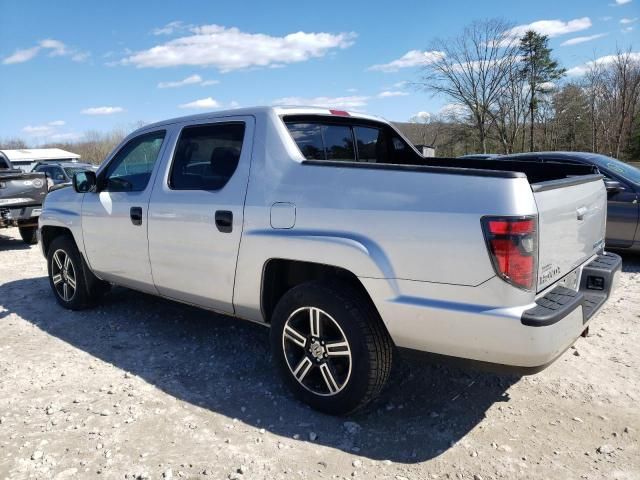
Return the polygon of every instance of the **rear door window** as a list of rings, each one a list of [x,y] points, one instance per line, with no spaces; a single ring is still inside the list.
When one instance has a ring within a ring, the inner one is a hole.
[[[221,123],[188,127],[183,129],[177,144],[169,181],[170,187],[175,190],[220,190],[226,185],[237,168],[241,153],[245,130],[245,124],[241,122]]]

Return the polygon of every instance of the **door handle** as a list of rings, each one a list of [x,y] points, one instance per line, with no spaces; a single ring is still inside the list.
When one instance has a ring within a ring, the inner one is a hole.
[[[131,207],[130,210],[130,217],[133,225],[138,225],[136,226],[142,225],[142,208],[140,207]]]
[[[217,227],[219,231],[224,233],[228,233],[232,232],[233,217],[233,213],[230,211],[224,211],[220,210],[215,212],[215,222]]]

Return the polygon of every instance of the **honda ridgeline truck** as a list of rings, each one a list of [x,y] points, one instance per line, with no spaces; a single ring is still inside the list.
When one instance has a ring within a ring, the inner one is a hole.
[[[268,107],[243,109],[184,117],[146,126],[126,138],[96,172],[80,172],[74,176],[74,187],[49,193],[38,225],[54,298],[65,308],[80,309],[94,304],[112,283],[270,326],[274,361],[295,394],[316,409],[342,415],[365,405],[380,392],[388,378],[397,347],[510,366],[534,373],[554,360],[579,337],[612,292],[621,264],[620,256],[604,252],[607,195],[602,177],[593,166],[483,161],[469,169],[450,165],[447,159],[424,159],[391,124],[370,116],[320,108]]]

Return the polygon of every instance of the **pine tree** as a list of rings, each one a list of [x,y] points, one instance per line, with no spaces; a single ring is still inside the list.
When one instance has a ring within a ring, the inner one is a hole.
[[[527,31],[520,40],[519,53],[521,57],[521,73],[527,80],[529,92],[530,142],[530,151],[534,151],[534,133],[535,115],[538,105],[538,100],[539,94],[545,93],[548,89],[548,83],[559,79],[565,74],[565,69],[559,66],[558,62],[551,57],[551,48],[548,47],[548,36],[540,34],[534,31]]]

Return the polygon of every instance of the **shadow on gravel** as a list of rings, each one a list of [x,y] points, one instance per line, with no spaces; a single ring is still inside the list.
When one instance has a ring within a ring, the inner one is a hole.
[[[2,230],[0,230],[0,251],[17,250],[26,250],[31,248],[32,246],[25,243],[20,239],[13,238],[8,236],[2,235]]]
[[[412,355],[407,357],[380,399],[366,411],[348,418],[338,418],[317,413],[295,400],[284,387],[270,363],[268,328],[121,288],[115,288],[96,309],[79,312],[67,311],[58,306],[50,292],[47,277],[7,282],[0,286],[0,325],[7,314],[14,313],[45,331],[98,358],[143,379],[176,398],[289,438],[297,434],[306,442],[310,432],[315,432],[317,443],[373,459],[410,463],[421,462],[437,456],[463,437],[483,419],[487,409],[496,402],[506,402],[510,399],[505,392],[519,377],[492,374],[442,365]],[[41,297],[37,304],[31,299]]]

